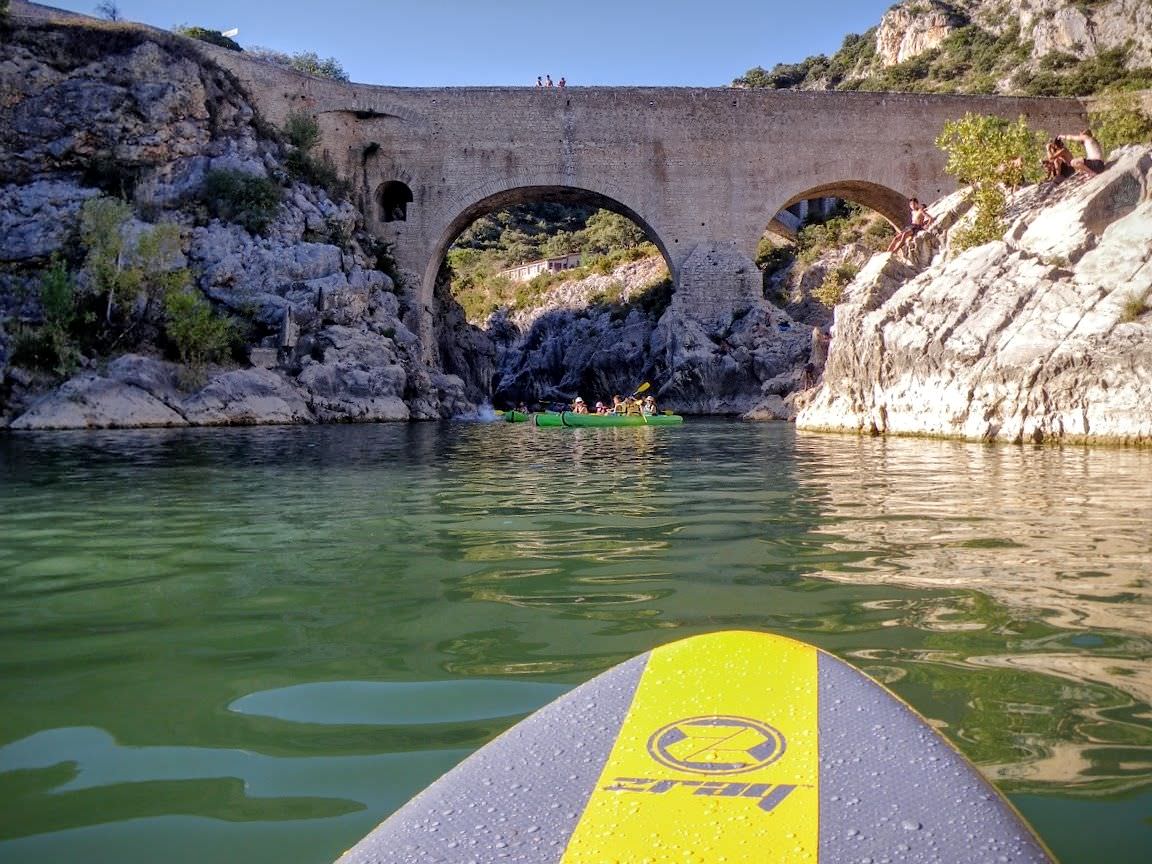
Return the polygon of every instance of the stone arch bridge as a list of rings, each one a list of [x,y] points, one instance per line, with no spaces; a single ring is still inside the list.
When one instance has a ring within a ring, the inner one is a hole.
[[[207,45],[205,51],[240,78],[266,118],[279,126],[296,111],[315,115],[321,126],[323,148],[356,191],[373,232],[391,243],[398,266],[421,286],[425,312],[421,336],[430,336],[433,285],[447,248],[474,219],[503,206],[543,199],[590,203],[624,214],[641,226],[665,256],[675,283],[674,303],[702,321],[745,306],[761,297],[761,276],[753,261],[758,242],[779,211],[806,199],[833,195],[868,206],[898,225],[906,220],[909,195],[929,202],[954,189],[934,142],[944,123],[970,112],[1025,118],[1035,127],[1052,133],[1081,129],[1086,107],[1080,100],[849,92],[803,92],[714,88],[524,87],[402,88],[340,83],[304,75]]]

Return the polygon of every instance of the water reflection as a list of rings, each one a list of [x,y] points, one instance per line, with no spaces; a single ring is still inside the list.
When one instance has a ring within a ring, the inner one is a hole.
[[[1152,831],[1124,808],[1152,787],[1152,482],[1152,452],[998,447],[954,443],[796,435],[790,427],[698,422],[674,428],[548,430],[510,424],[280,428],[0,437],[0,800],[0,856],[12,861],[67,860],[82,848],[91,860],[132,861],[158,836],[188,849],[188,861],[219,858],[240,843],[254,862],[327,861],[456,759],[499,733],[537,702],[659,643],[723,628],[764,629],[804,639],[852,660],[899,693],[1006,787],[1044,793],[1031,819],[1059,842],[1068,804],[1107,803],[1117,839],[1109,861],[1144,862]],[[253,828],[235,835],[229,813]],[[395,708],[413,692],[409,714]]]

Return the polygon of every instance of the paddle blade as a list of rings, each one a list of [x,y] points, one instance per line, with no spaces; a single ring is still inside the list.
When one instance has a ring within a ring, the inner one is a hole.
[[[635,390],[633,396],[638,395],[648,390],[651,386],[650,382],[644,382]]]

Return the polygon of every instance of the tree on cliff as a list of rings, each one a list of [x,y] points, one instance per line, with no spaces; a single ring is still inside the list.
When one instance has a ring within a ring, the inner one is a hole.
[[[192,38],[234,51],[240,52],[243,50],[239,44],[219,31],[197,26],[181,25],[173,28],[173,32],[186,37]]]
[[[1000,237],[1003,233],[1003,215],[1006,202],[1004,185],[1012,188],[1038,180],[1039,154],[1043,145],[1042,137],[1028,126],[1025,118],[1021,117],[1014,123],[995,116],[967,113],[963,118],[946,123],[935,144],[948,154],[946,171],[960,183],[971,185],[976,210],[974,223],[966,229],[957,233],[956,240],[960,248],[978,245]]]
[[[117,3],[112,0],[103,0],[103,2],[98,3],[95,10],[98,15],[106,20],[116,22],[122,20],[122,14]]]

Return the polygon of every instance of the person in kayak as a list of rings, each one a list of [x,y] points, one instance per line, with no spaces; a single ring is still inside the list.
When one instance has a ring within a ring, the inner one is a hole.
[[[624,415],[626,412],[626,406],[622,398],[619,394],[613,395],[613,405],[610,413],[618,415]]]
[[[577,396],[570,411],[575,414],[587,414],[589,413],[586,405],[582,397]]]
[[[654,416],[657,412],[656,404],[653,395],[647,395],[643,401],[642,408],[643,413],[649,416]]]
[[[608,415],[610,412],[609,408],[602,402],[598,401],[595,407],[595,413],[598,415]]]

